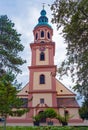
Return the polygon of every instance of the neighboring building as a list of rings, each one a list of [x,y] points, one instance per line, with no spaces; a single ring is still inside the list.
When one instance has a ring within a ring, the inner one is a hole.
[[[38,24],[35,26],[33,31],[34,37],[34,42],[30,44],[30,46],[32,53],[32,57],[31,66],[29,66],[30,78],[29,82],[28,83],[18,94],[19,97],[25,99],[23,100],[27,100],[33,97],[32,101],[30,102],[28,102],[28,106],[25,106],[30,108],[30,112],[28,113],[27,113],[21,117],[9,117],[8,120],[10,122],[14,122],[12,121],[19,122],[32,122],[32,117],[40,112],[44,111],[47,108],[53,108],[59,113],[63,115],[64,115],[64,111],[72,116],[73,116],[70,121],[71,122],[80,121],[79,115],[78,112],[79,106],[75,98],[77,96],[67,88],[59,81],[55,78],[56,74],[57,67],[58,66],[54,65],[55,45],[55,42],[52,41],[53,31],[52,27],[50,26],[48,22],[48,18],[46,16],[46,12],[44,9],[41,11],[41,15],[38,20]]]

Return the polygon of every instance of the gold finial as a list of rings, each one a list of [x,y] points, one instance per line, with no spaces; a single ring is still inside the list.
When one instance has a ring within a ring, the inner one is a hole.
[[[44,11],[45,3],[42,3],[43,5],[43,9]]]

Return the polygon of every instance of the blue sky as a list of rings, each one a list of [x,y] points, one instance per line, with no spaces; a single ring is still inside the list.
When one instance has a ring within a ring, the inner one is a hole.
[[[47,0],[41,0],[43,1],[37,0],[1,0],[0,3],[0,15],[7,15],[10,20],[14,23],[15,23],[15,27],[18,33],[22,34],[21,38],[21,42],[24,46],[25,47],[24,51],[20,54],[22,58],[27,60],[27,63],[22,66],[21,65],[22,73],[22,74],[17,77],[19,82],[23,82],[22,87],[29,81],[29,72],[28,67],[31,63],[31,53],[29,45],[34,40],[33,35],[33,29],[37,23],[40,15],[40,11],[42,10],[42,3],[46,3],[45,5],[45,9],[47,12],[47,16],[49,20],[49,22],[53,28],[54,32],[53,33],[53,40],[56,44],[56,49],[55,60],[54,60],[56,65],[58,66],[65,57],[65,53],[66,53],[64,41],[61,35],[59,35],[59,31],[56,30],[56,25],[52,25],[50,21],[51,21],[52,15],[51,15],[52,13],[48,4],[51,4],[55,1],[53,0],[48,0],[48,3]],[[64,77],[63,81],[64,85],[68,87],[72,85],[70,78]]]

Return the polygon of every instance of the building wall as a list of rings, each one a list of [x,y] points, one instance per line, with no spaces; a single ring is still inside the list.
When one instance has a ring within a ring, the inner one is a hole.
[[[56,89],[58,96],[62,95],[62,94],[66,96],[67,95],[68,96],[69,95],[74,96],[74,93],[64,86],[60,81],[56,80]]]
[[[65,110],[67,110],[68,111],[71,118],[70,117],[71,121],[73,119],[80,119],[78,112],[78,108],[65,108]],[[64,116],[64,112],[64,108],[59,108],[59,113]]]
[[[33,90],[42,90],[51,89],[51,79],[50,72],[45,72],[41,71],[43,72],[34,72],[33,82],[34,80],[33,85]],[[39,78],[41,74],[44,74],[45,76],[45,84],[40,84],[39,82]]]
[[[51,107],[52,105],[52,99],[51,101],[52,97],[52,94],[48,94],[47,92],[47,94],[43,93],[39,94],[41,93],[38,94],[36,93],[34,94],[33,95],[33,100],[32,104],[33,106],[34,107],[40,103],[40,98],[44,98],[44,100],[45,104],[46,104]]]
[[[45,60],[44,61],[40,61],[40,55],[41,51],[38,49],[36,49],[36,65],[48,65],[49,63],[49,52],[47,48],[46,49],[44,52],[45,54]]]

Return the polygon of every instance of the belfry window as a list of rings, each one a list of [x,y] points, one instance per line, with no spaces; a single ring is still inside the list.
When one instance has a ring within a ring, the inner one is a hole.
[[[44,37],[44,31],[41,31],[41,37]]]
[[[35,35],[36,41],[38,38],[38,33],[36,33],[36,37]]]
[[[49,32],[47,33],[48,39],[50,39],[50,33]]]
[[[45,56],[44,52],[41,52],[40,55],[40,61],[44,61],[45,60]]]
[[[45,84],[45,75],[41,74],[40,77],[40,84]]]

